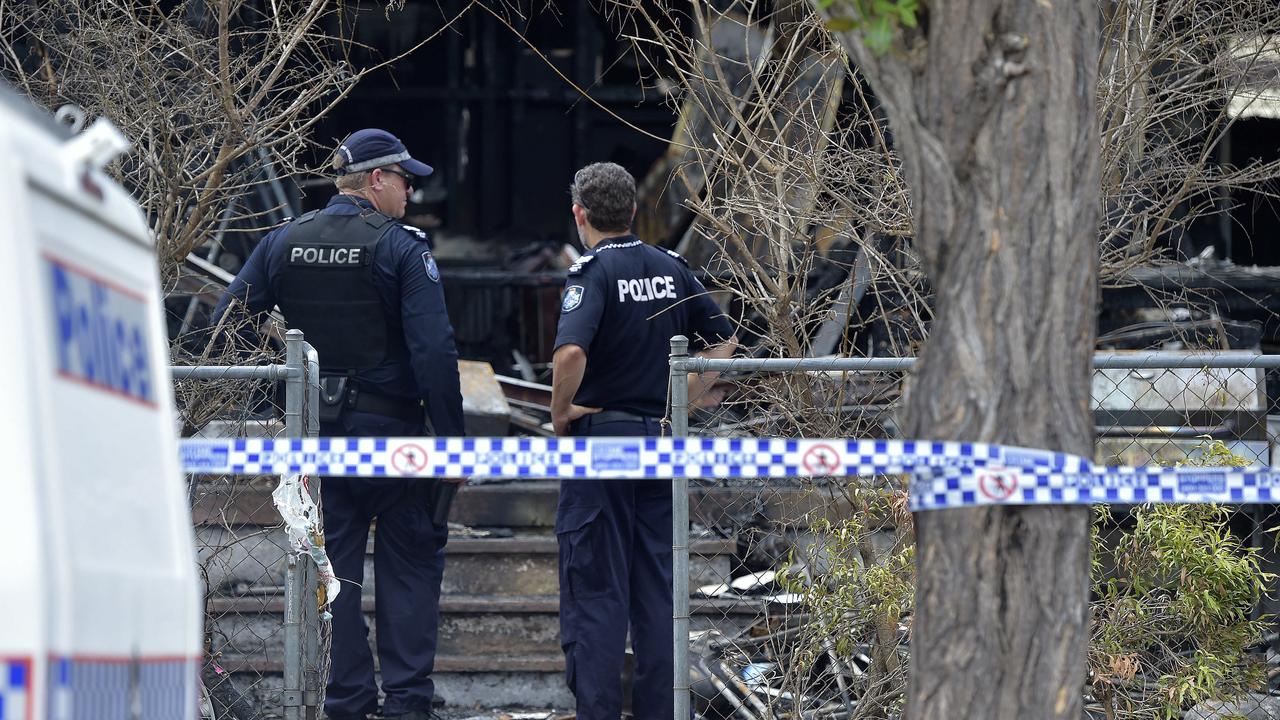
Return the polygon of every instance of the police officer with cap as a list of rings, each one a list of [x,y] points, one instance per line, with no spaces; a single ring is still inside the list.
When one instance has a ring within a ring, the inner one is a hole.
[[[659,436],[667,400],[669,340],[676,334],[688,335],[702,356],[729,357],[736,343],[731,325],[678,254],[645,244],[629,232],[636,208],[634,178],[614,163],[596,163],[579,170],[571,187],[572,211],[581,241],[588,250],[568,271],[553,359],[552,419],[557,436]],[[671,720],[673,716],[671,484],[652,480],[562,480],[556,524],[559,551],[561,640],[566,659],[566,681],[576,698],[578,720],[618,720],[623,707],[621,676],[628,628],[635,657],[632,712],[637,720]]]
[[[234,298],[251,317],[279,306],[291,327],[300,328],[319,354],[324,384],[321,431],[324,436],[425,436],[424,411],[436,436],[464,435],[457,354],[435,260],[426,233],[400,222],[415,181],[430,174],[433,168],[412,158],[399,138],[381,129],[362,129],[346,137],[333,156],[338,192],[322,210],[310,212],[267,235],[253,252],[214,314],[219,318]],[[430,719],[434,688],[432,680],[447,524],[432,520],[431,499],[441,497],[439,481],[386,478],[334,478],[322,484],[326,547],[337,578],[347,582],[333,605],[332,662],[324,710],[330,719],[364,718],[377,710],[378,691],[361,603],[364,555],[372,519],[378,518],[375,547],[377,643],[386,718]]]

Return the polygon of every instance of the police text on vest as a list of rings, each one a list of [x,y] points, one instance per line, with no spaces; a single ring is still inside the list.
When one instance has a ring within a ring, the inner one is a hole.
[[[301,263],[315,265],[360,265],[363,248],[359,247],[306,247],[296,246],[291,248],[289,262],[293,264]]]
[[[639,301],[647,301],[667,298],[676,300],[677,296],[674,286],[674,278],[670,276],[656,276],[649,278],[633,279],[625,280],[620,278],[617,282],[620,303],[630,300]]]

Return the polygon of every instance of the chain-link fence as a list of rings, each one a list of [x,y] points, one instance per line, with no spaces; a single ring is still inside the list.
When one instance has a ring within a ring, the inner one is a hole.
[[[327,624],[319,620],[316,566],[292,547],[272,494],[279,492],[307,493],[318,508],[318,479],[265,476],[193,476],[188,479],[199,566],[203,581],[205,657],[201,673],[201,717],[205,720],[252,720],[318,718],[327,671]],[[283,364],[227,366],[176,366],[172,368],[184,435],[201,437],[310,436],[318,435],[319,365],[316,353],[297,330],[286,333]]]
[[[687,696],[676,682],[676,718],[691,710],[706,718],[889,718],[899,716],[904,701],[914,586],[914,534],[903,477],[832,477],[823,469],[834,462],[817,447],[804,462],[810,476],[784,480],[673,480],[677,678],[688,677]],[[1090,678],[1082,691],[1091,718],[1158,718],[1280,717],[1280,699],[1270,696],[1279,668],[1270,653],[1277,567],[1276,507],[1157,506],[1096,508]],[[1096,461],[1113,465],[1271,465],[1275,394],[1266,390],[1280,357],[1243,353],[1140,353],[1096,355],[1092,397],[1098,435]],[[895,436],[894,415],[911,358],[716,360],[688,357],[682,337],[672,342],[671,422],[675,436],[884,438]],[[689,553],[689,566],[679,568],[681,552]]]

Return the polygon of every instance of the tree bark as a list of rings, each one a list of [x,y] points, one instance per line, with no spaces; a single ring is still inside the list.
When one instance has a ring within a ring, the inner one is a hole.
[[[912,195],[916,244],[935,292],[935,319],[906,396],[902,428],[908,437],[1006,443],[1091,455],[1094,435],[1089,403],[1091,355],[1094,348],[1100,172],[1094,96],[1100,32],[1096,6],[1079,0],[929,0],[919,28],[905,30],[887,56],[870,54],[854,31],[840,39],[885,106]],[[913,720],[1080,718],[1085,674],[1089,556],[1089,509],[1081,507],[995,507],[918,513],[918,576],[907,715]]]

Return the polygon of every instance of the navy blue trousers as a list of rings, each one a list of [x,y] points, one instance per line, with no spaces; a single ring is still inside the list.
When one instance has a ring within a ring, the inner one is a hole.
[[[561,485],[556,524],[559,554],[561,643],[566,657],[566,682],[576,698],[578,720],[618,720],[623,706],[621,679],[628,629],[635,658],[632,707],[636,720],[673,720],[671,489],[669,480],[563,480]],[[573,423],[573,435],[608,436],[660,436],[659,421],[594,423],[589,416]]]
[[[427,505],[433,483],[425,480],[386,478],[327,478],[321,483],[326,547],[336,576],[342,581],[342,590],[332,607],[331,668],[325,703],[327,716],[362,716],[377,709],[378,694],[368,631],[361,608],[361,585],[364,580],[364,562],[371,521],[377,520],[374,555],[376,579],[375,609],[377,649],[385,699],[382,711],[389,716],[430,709],[434,693],[432,674],[437,646],[439,604],[448,527],[434,525]],[[322,436],[422,436],[425,427],[377,415],[349,412],[336,424],[322,426]]]

